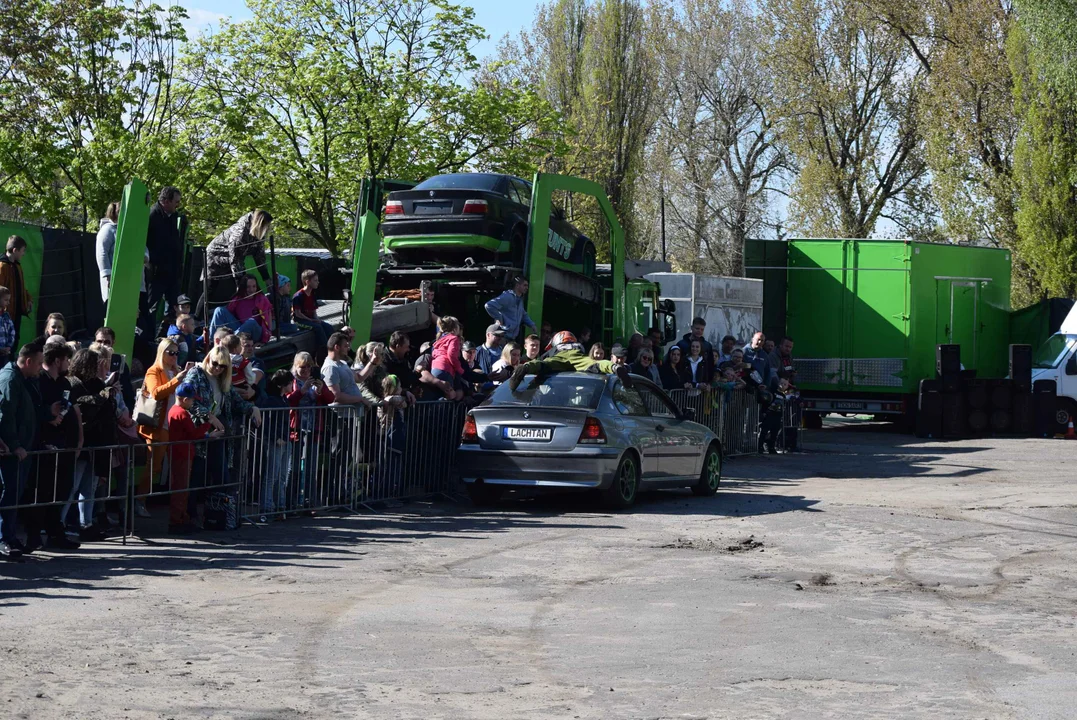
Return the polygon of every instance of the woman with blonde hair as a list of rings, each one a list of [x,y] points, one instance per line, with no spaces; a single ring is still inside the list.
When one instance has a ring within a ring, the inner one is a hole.
[[[218,295],[218,291],[229,277],[238,294],[242,289],[241,279],[247,272],[245,263],[246,257],[252,257],[266,287],[270,287],[270,277],[265,255],[266,241],[272,230],[273,219],[269,212],[262,209],[254,209],[212,240],[206,248],[206,265],[203,278],[207,279],[209,300],[214,302]],[[204,297],[199,302],[197,310],[201,311],[208,300]]]
[[[155,362],[148,368],[139,395],[157,402],[151,424],[138,425],[138,433],[147,443],[149,457],[138,482],[137,494],[144,496],[152,490],[152,478],[160,477],[167,452],[167,446],[161,444],[169,442],[168,423],[168,412],[175,403],[175,390],[183,381],[194,364],[189,362],[183,370],[178,367],[179,347],[171,339],[162,339],[158,345]],[[150,517],[142,500],[135,503],[135,513],[140,517]],[[179,525],[184,518],[175,519],[174,511],[170,520],[170,525]]]
[[[189,413],[196,422],[208,422],[217,430],[233,436],[239,423],[249,412],[255,427],[261,426],[261,414],[258,408],[241,397],[231,385],[232,369],[231,357],[224,345],[217,345],[210,349],[201,363],[188,370],[186,383],[193,385],[195,393],[194,404]],[[197,457],[206,459],[206,486],[224,486],[229,484],[229,459],[234,456],[233,448],[235,441],[231,436],[226,438],[198,444]],[[192,493],[190,503],[195,503],[196,496]],[[192,486],[197,478],[192,475]],[[188,511],[192,519],[195,514]]]
[[[509,342],[503,347],[501,357],[491,368],[491,375],[497,374],[507,368],[515,368],[520,364],[522,351],[521,346],[515,342]],[[500,381],[495,381],[494,385],[500,385]]]

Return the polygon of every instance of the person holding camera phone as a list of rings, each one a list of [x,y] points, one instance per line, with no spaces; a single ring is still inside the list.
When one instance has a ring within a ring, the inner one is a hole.
[[[150,457],[143,469],[138,482],[137,495],[144,496],[152,491],[153,478],[160,478],[167,451],[165,443],[169,443],[168,412],[175,403],[175,391],[195,364],[187,363],[181,370],[178,365],[179,347],[173,339],[162,339],[158,345],[156,359],[147,371],[140,394],[157,402],[153,424],[138,425],[138,435],[146,440]],[[140,517],[150,517],[143,500],[136,500],[135,513]]]
[[[317,439],[323,434],[325,419],[322,411],[315,411],[309,408],[330,405],[336,398],[323,381],[313,376],[314,358],[309,352],[298,352],[295,357],[292,368],[293,382],[285,390],[285,400],[290,407],[297,408],[290,413],[290,441],[299,443],[300,451],[293,454],[293,477],[302,472],[294,491],[290,492],[289,503],[294,507],[310,506],[314,487],[314,469]]]

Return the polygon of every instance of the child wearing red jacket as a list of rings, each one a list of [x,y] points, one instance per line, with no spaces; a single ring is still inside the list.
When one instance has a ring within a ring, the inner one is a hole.
[[[191,534],[199,529],[191,520],[188,510],[188,492],[191,469],[196,453],[195,443],[207,437],[218,437],[224,434],[222,430],[215,430],[211,433],[209,423],[195,424],[190,412],[193,407],[196,393],[194,385],[182,382],[176,390],[176,404],[168,411],[170,478],[170,488],[173,493],[170,497],[170,508],[169,533],[176,534]]]

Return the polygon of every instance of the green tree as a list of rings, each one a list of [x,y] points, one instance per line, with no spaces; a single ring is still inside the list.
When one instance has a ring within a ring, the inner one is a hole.
[[[89,227],[110,201],[119,199],[121,188],[135,174],[154,184],[169,182],[182,171],[190,174],[197,169],[178,129],[182,112],[173,95],[173,57],[185,37],[181,23],[187,16],[181,7],[114,0],[10,0],[0,16],[0,199],[24,217],[66,227]]]
[[[480,68],[470,49],[484,33],[473,21],[473,10],[439,0],[251,0],[252,20],[223,26],[220,31],[199,41],[184,61],[198,116],[205,118],[214,146],[230,148],[221,172],[204,185],[195,201],[221,225],[256,205],[269,208],[281,222],[335,253],[347,239],[361,178],[418,178],[471,166],[527,174],[550,148],[540,133],[525,132],[532,126],[544,128],[556,118],[536,95],[518,83],[460,85],[457,79]]]
[[[792,221],[799,231],[818,236],[871,237],[882,219],[893,221],[904,233],[920,237],[934,225],[923,186],[927,176],[917,112],[924,73],[899,33],[879,20],[868,6],[855,0],[768,0],[765,11],[774,41],[767,60],[777,88],[779,132],[799,173],[793,186]]]
[[[1016,219],[1021,257],[1028,266],[1040,296],[1074,297],[1077,293],[1077,80],[1077,7],[1064,0],[1029,0],[1019,4],[1019,22],[1010,39],[1010,54],[1013,71],[1016,109],[1022,124],[1015,151],[1015,175],[1020,194]]]
[[[510,77],[536,89],[562,119],[562,127],[555,132],[565,144],[564,152],[547,157],[542,169],[588,178],[601,184],[615,209],[625,233],[629,254],[637,255],[648,243],[638,230],[637,205],[641,188],[651,189],[645,178],[645,151],[655,123],[657,98],[661,97],[659,65],[663,36],[655,29],[661,27],[658,9],[638,0],[554,0],[539,8],[532,28],[517,39],[502,42],[498,55],[502,77]],[[602,235],[604,224],[595,205],[587,199],[567,198],[568,217],[594,238]]]

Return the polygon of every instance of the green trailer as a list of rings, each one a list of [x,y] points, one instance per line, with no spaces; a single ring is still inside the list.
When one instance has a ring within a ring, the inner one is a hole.
[[[784,267],[751,264],[753,258],[774,257],[766,248],[752,248],[746,253],[748,276],[763,277],[770,283],[784,283],[784,327],[795,343],[797,379],[810,422],[818,422],[825,413],[913,415],[920,380],[935,377],[936,344],[960,344],[962,366],[982,377],[1005,377],[1008,369],[1011,257],[1007,250],[894,240],[833,239],[796,239],[785,243],[786,261]]]

